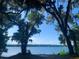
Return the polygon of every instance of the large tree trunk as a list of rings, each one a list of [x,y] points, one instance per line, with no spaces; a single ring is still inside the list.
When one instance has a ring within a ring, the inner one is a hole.
[[[74,44],[75,54],[78,55],[77,50],[77,44],[75,39],[73,40]]]
[[[66,39],[67,45],[69,50],[69,54],[72,55],[74,55],[74,50],[72,45],[71,42],[70,37],[69,39],[67,28],[64,28],[63,33]]]
[[[69,50],[69,54],[71,55],[75,54],[74,53],[73,47],[69,38],[67,37],[69,36],[64,36],[66,37],[67,45]]]
[[[71,41],[68,34],[68,21],[69,17],[68,19],[71,9],[72,0],[68,0],[67,10],[66,13],[64,21],[64,25],[63,23],[64,26],[64,30],[63,30],[65,38],[66,38],[67,43],[69,50],[70,55],[74,55],[74,51],[73,47],[71,43]]]
[[[73,42],[73,46],[75,55],[78,55],[77,48],[77,46],[76,35],[74,31],[70,29],[70,27],[68,27],[69,29],[70,35],[69,33],[70,37],[70,38]]]
[[[26,51],[27,43],[25,42],[21,42],[21,52],[22,54],[26,54],[26,53],[27,49]]]
[[[78,55],[77,49],[78,47],[77,46],[76,35],[74,31],[72,31],[73,39],[72,37],[74,46],[75,54],[76,55]]]
[[[74,31],[70,29],[70,27],[68,27],[69,29],[70,34],[68,35],[70,35],[70,39],[73,40],[73,47],[75,55],[78,55],[77,50],[77,44],[76,39],[76,35]]]

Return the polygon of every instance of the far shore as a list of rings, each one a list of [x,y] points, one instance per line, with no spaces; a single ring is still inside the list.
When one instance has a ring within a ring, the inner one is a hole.
[[[29,44],[26,46],[33,47],[65,47],[63,46],[68,47],[65,45],[56,45],[44,44]],[[7,47],[18,47],[22,45],[12,45],[8,44]]]

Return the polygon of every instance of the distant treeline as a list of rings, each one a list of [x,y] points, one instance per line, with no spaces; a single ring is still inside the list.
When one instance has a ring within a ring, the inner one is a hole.
[[[31,45],[28,45],[28,47],[64,47],[64,45],[35,45],[37,44],[33,45],[29,44]],[[7,45],[7,47],[20,47],[22,45]],[[66,46],[65,45],[65,47],[66,47]]]

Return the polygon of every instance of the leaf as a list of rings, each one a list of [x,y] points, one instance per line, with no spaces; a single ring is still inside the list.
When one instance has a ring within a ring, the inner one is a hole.
[[[71,25],[72,23],[73,25],[74,21],[71,15],[69,15],[68,17],[68,21]]]
[[[78,18],[79,20],[79,13],[75,15],[75,18]]]
[[[28,19],[31,24],[36,24],[34,25],[38,26],[42,24],[42,20],[44,20],[44,16],[38,12],[36,11],[30,11],[32,12],[28,14]]]

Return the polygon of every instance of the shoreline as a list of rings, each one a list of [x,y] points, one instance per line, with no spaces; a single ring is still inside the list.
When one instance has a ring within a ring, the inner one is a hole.
[[[3,57],[0,59],[79,59],[79,57],[72,56],[66,55],[62,56],[58,55],[51,54],[53,55],[44,54],[34,55],[31,54],[23,55],[21,53],[8,57]]]
[[[64,45],[49,45],[47,44],[48,45],[41,44],[43,45],[37,44],[33,44],[35,45],[30,44],[26,46],[29,47],[68,47]],[[7,47],[20,47],[22,45],[7,45]]]

